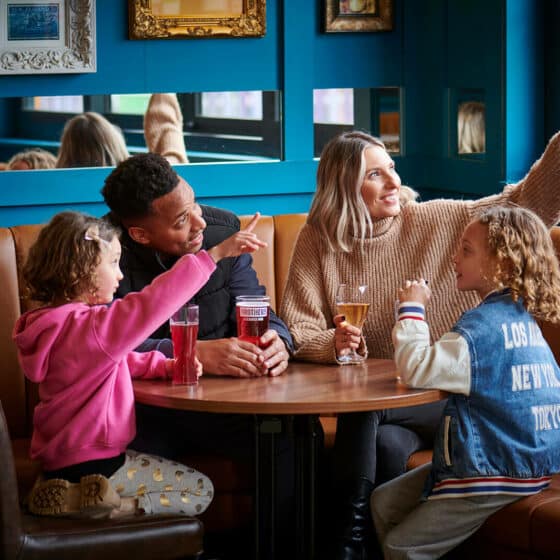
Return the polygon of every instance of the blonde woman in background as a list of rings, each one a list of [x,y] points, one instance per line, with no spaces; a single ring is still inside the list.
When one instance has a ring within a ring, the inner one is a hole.
[[[115,166],[128,158],[129,154],[122,131],[99,113],[85,112],[68,120],[63,130],[57,164],[57,168]],[[152,94],[144,118],[144,131],[148,151],[163,155],[171,163],[188,163],[182,127],[183,123],[182,114],[175,94]]]
[[[75,116],[67,121],[63,130],[57,164],[57,168],[114,166],[128,158],[129,156],[125,141],[121,130],[100,114],[93,112],[86,112]]]
[[[458,151],[460,154],[469,153],[483,153],[486,151],[485,142],[485,107],[484,103],[476,101],[471,101],[460,104],[458,114]]]

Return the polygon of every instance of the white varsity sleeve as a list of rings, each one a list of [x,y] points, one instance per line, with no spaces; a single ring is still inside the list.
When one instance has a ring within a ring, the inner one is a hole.
[[[460,394],[469,395],[471,382],[471,369],[470,356],[467,341],[460,335],[451,331],[445,334],[431,346],[428,324],[424,321],[424,307],[420,304],[413,302],[402,302],[399,307],[398,319],[392,331],[392,335],[395,352],[394,357],[398,371],[403,382],[412,387],[421,388],[434,388]]]

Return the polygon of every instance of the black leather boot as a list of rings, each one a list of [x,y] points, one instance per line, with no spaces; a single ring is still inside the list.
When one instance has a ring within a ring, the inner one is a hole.
[[[345,488],[349,495],[339,497],[341,505],[337,514],[337,523],[335,528],[336,539],[334,560],[373,560],[370,551],[376,546],[369,542],[374,536],[374,528],[370,511],[370,498],[374,485],[370,480],[360,477],[357,482]]]

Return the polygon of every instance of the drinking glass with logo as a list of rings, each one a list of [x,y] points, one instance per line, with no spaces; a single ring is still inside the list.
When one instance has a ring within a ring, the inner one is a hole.
[[[353,286],[349,284],[340,284],[337,290],[336,299],[337,313],[345,316],[345,320],[352,325],[361,329],[365,321],[370,305],[369,301],[368,286],[366,285]],[[360,364],[364,362],[365,358],[361,356],[353,349],[348,349],[350,350],[337,357],[338,362],[344,364]]]
[[[190,304],[186,304],[173,314],[170,320],[170,327],[173,345],[174,359],[172,381],[173,384],[191,385],[196,385],[198,382],[197,370],[195,360],[196,353],[195,348],[198,334],[199,318],[199,309],[198,305]]]
[[[259,339],[269,329],[270,301],[269,296],[262,295],[245,295],[236,297],[236,307],[237,327],[238,339],[247,341],[259,346]]]

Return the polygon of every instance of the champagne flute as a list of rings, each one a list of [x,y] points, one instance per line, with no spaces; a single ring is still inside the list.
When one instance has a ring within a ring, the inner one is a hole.
[[[368,286],[364,285],[353,286],[349,284],[340,284],[337,290],[336,299],[337,313],[345,316],[345,320],[352,325],[361,329],[365,321],[370,305],[369,301]],[[342,355],[337,357],[338,362],[344,364],[359,364],[363,363],[365,358],[357,353],[354,348],[350,350]]]

